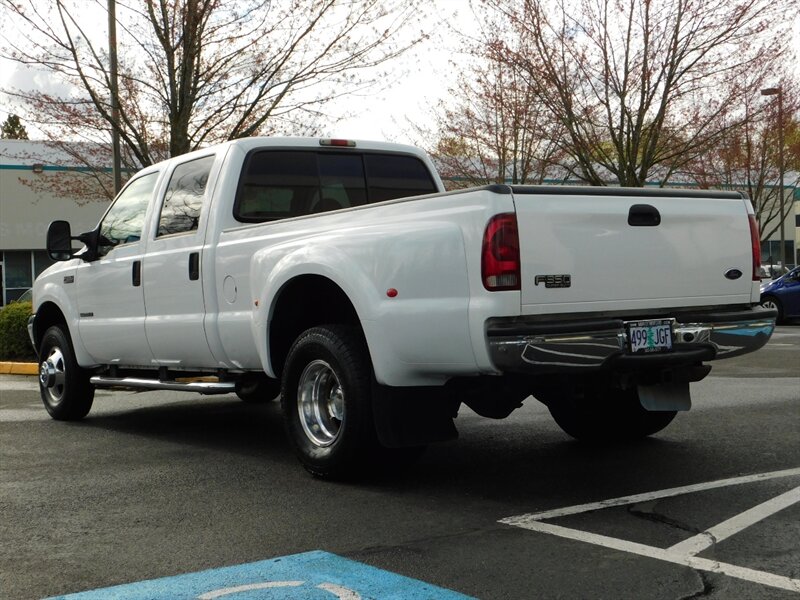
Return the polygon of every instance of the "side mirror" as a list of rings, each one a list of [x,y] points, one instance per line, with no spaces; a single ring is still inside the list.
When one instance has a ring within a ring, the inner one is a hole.
[[[50,258],[56,261],[65,261],[73,258],[73,251],[71,245],[72,238],[70,224],[66,221],[59,220],[51,223],[48,229],[46,246]]]
[[[65,261],[77,256],[79,251],[72,250],[72,240],[76,240],[85,244],[87,248],[84,252],[79,254],[79,257],[86,261],[90,261],[96,259],[96,249],[98,234],[98,229],[91,232],[84,233],[76,237],[71,236],[71,228],[68,222],[59,220],[51,223],[48,229],[47,236],[47,250],[50,258],[56,261]]]

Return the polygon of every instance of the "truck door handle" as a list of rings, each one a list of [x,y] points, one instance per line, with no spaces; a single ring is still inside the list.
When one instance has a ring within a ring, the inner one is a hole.
[[[132,263],[132,285],[135,287],[139,287],[141,284],[141,260],[137,260]]]
[[[189,279],[194,281],[199,279],[200,271],[200,257],[199,252],[194,252],[189,255]]]
[[[628,224],[631,226],[658,226],[661,222],[661,217],[659,211],[653,206],[645,204],[638,204],[631,206],[628,216]]]

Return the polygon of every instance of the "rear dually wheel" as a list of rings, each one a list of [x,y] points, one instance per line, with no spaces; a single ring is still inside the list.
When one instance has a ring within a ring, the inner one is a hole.
[[[552,416],[561,429],[570,436],[581,441],[594,442],[613,442],[640,439],[654,434],[666,428],[676,416],[676,411],[648,411],[640,403],[636,387],[624,390],[613,388],[588,389],[581,392],[573,390],[556,397],[547,398],[546,403]]]

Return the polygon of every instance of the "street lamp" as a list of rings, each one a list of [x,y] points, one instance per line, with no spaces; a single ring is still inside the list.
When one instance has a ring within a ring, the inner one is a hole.
[[[785,218],[784,169],[784,133],[783,116],[782,93],[782,87],[776,87],[766,88],[761,90],[761,95],[766,96],[777,95],[778,109],[779,157],[779,183],[780,205],[780,246],[781,268],[785,268],[786,264],[785,239]]]

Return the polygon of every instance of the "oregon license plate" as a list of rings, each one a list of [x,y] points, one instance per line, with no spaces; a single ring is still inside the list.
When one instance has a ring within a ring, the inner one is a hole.
[[[627,322],[626,326],[628,338],[629,350],[632,353],[649,353],[670,351],[672,348],[672,330],[671,321],[667,320],[651,320],[647,321]]]

